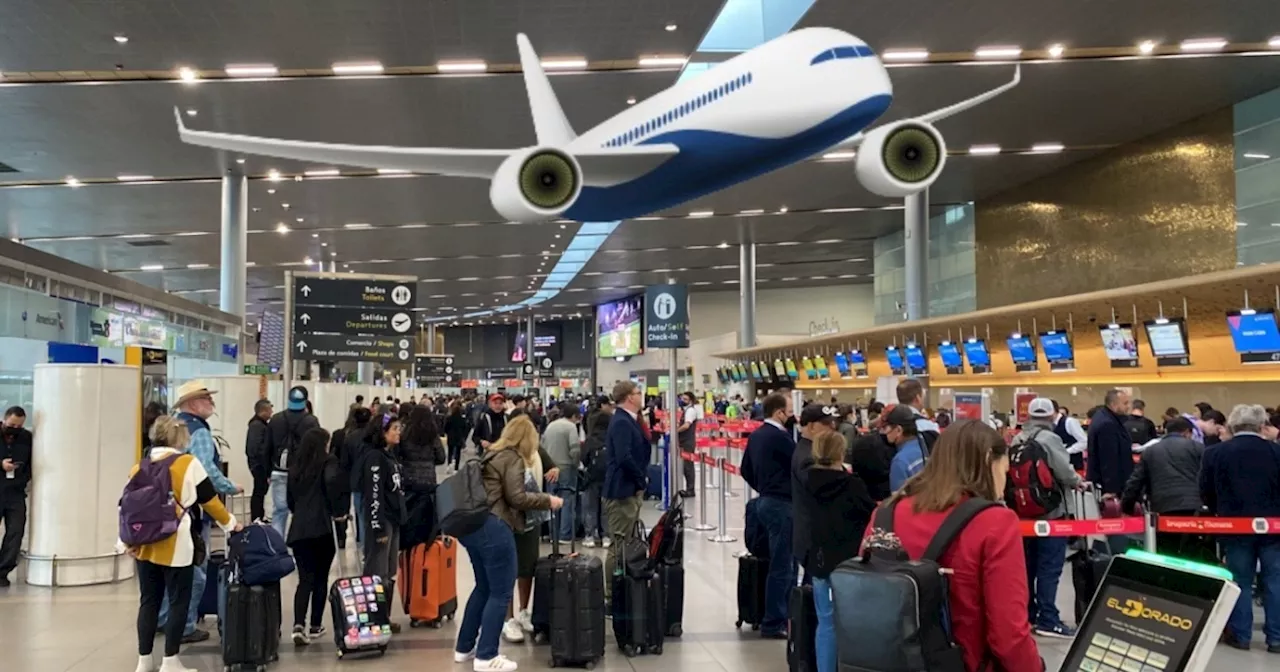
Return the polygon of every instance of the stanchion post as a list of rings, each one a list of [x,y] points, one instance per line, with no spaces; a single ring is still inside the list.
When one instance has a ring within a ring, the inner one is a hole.
[[[699,495],[700,522],[693,529],[697,531],[710,531],[718,528],[714,525],[708,523],[707,504],[707,472],[710,466],[700,459],[698,460],[699,478]],[[699,455],[695,452],[695,458]]]
[[[738,540],[729,534],[726,521],[727,509],[727,494],[729,489],[726,481],[722,480],[722,487],[720,489],[720,507],[718,519],[720,533],[709,540],[718,543],[731,543]],[[722,479],[724,479],[723,471],[727,462],[725,458],[718,458],[717,465],[722,473]]]
[[[1153,512],[1148,512],[1144,514],[1144,547],[1147,552],[1153,553],[1157,553],[1157,534],[1158,516]]]

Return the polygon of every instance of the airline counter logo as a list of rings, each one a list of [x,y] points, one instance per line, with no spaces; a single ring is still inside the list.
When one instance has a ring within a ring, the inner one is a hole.
[[[1177,629],[1189,631],[1194,627],[1194,623],[1191,619],[1149,608],[1142,601],[1135,599],[1125,599],[1122,603],[1118,598],[1112,597],[1107,599],[1106,604],[1108,608],[1115,610],[1130,618],[1136,619],[1153,620]]]

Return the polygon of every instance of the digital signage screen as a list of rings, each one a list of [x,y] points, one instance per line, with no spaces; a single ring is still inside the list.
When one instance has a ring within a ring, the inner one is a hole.
[[[862,378],[868,377],[868,371],[866,359],[864,353],[858,350],[854,350],[849,353],[850,365],[855,377]]]
[[[944,341],[939,344],[939,354],[946,372],[951,375],[962,374],[964,361],[960,348],[955,344],[949,341]]]
[[[970,338],[964,342],[964,349],[965,357],[969,362],[970,370],[975,374],[986,374],[990,373],[991,362],[990,355],[984,340],[974,338]]]
[[[837,370],[841,376],[846,377],[851,376],[851,371],[848,358],[843,352],[836,352],[834,358]]]
[[[536,325],[534,351],[535,358],[549,357],[555,361],[560,361],[562,353],[560,342],[561,323],[544,323]],[[526,362],[527,348],[527,332],[518,328],[514,334],[511,350],[511,362]]]
[[[763,380],[762,373],[758,362],[752,361],[749,366],[752,379],[758,382],[762,382]]]
[[[1007,339],[1007,343],[1016,372],[1034,372],[1038,370],[1036,358],[1036,350],[1029,337],[1018,334],[1014,334]]]
[[[1242,310],[1227,313],[1227,320],[1234,347],[1243,364],[1280,363],[1280,331],[1278,331],[1274,310]]]
[[[906,363],[912,375],[927,375],[927,360],[922,347],[914,343],[910,343],[905,346],[905,357]]]
[[[1144,322],[1148,343],[1157,362],[1157,366],[1189,366],[1189,351],[1185,321],[1180,318],[1159,318]]]
[[[1133,328],[1131,324],[1111,324],[1098,327],[1105,354],[1110,361],[1112,368],[1135,368],[1139,365],[1138,356],[1138,348]]]
[[[599,335],[597,346],[598,356],[604,358],[640,355],[643,351],[643,338],[642,323],[644,311],[644,295],[637,295],[600,305],[597,309],[597,324]]]
[[[895,375],[906,375],[906,366],[901,352],[896,346],[890,346],[886,348],[886,356],[892,372]]]
[[[1040,344],[1051,371],[1063,371],[1074,370],[1074,354],[1069,334],[1059,331],[1050,331],[1039,334]]]
[[[799,374],[794,361],[791,357],[785,360],[785,368],[786,374],[789,379],[794,381],[799,379]]]

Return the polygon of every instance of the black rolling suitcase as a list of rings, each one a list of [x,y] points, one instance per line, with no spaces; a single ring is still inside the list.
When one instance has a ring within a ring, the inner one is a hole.
[[[624,573],[613,576],[613,629],[619,647],[626,656],[662,653],[666,619],[664,598],[661,578],[655,574],[645,577],[635,577]]]
[[[279,583],[256,586],[249,586],[240,582],[237,574],[229,563],[223,566],[215,582],[225,587],[225,602],[220,616],[223,664],[226,671],[242,668],[251,668],[261,672],[269,664],[277,660],[282,616],[280,588]]]
[[[681,637],[683,633],[683,611],[685,572],[683,566],[677,563],[659,563],[656,568],[656,576],[661,581],[664,600],[664,635],[668,637]]]
[[[739,557],[737,592],[738,616],[735,626],[739,628],[745,623],[750,625],[753,630],[759,630],[764,618],[766,581],[769,569],[769,559],[747,554]]]
[[[1105,542],[1097,542],[1090,548],[1076,551],[1068,556],[1068,563],[1071,568],[1071,577],[1074,590],[1074,614],[1076,624],[1081,622],[1113,558]]]
[[[350,654],[374,652],[384,654],[392,636],[390,613],[393,598],[386,582],[380,576],[345,576],[331,583],[328,599],[331,611],[333,631],[338,659]],[[339,574],[345,575],[343,567],[343,554],[337,554]]]
[[[604,576],[603,563],[600,558],[592,556],[576,556],[572,540],[569,557],[559,553],[558,520],[552,520],[553,553],[539,560],[535,568],[533,609],[531,615],[534,627],[534,642],[550,641],[551,667],[581,665],[590,669],[604,656],[606,635],[603,586]]]
[[[789,598],[789,622],[787,646],[787,658],[790,672],[817,672],[815,638],[817,627],[817,617],[812,586],[802,585],[792,588]]]

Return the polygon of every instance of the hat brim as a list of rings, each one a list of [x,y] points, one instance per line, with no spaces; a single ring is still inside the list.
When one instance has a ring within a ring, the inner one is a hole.
[[[179,398],[174,404],[175,407],[180,406],[185,403],[192,400],[205,397],[211,398],[218,392],[205,389],[185,395]]]

